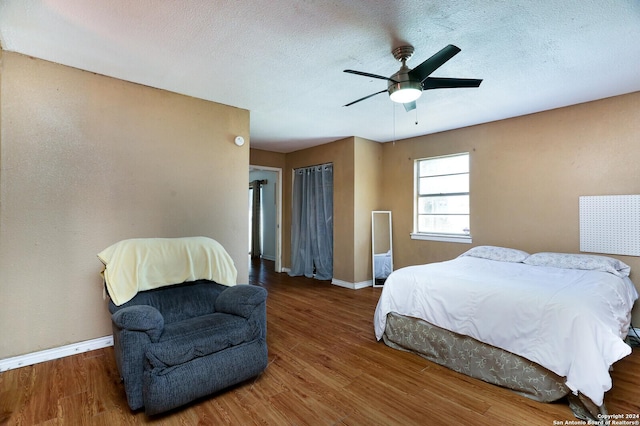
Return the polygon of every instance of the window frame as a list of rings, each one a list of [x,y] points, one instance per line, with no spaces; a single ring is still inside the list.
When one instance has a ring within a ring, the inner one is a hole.
[[[466,173],[469,180],[469,192],[464,193],[456,192],[438,194],[443,196],[452,195],[450,196],[466,195],[470,198],[471,191],[470,184],[470,174],[471,170],[470,163],[471,157],[469,152],[463,152],[459,153],[430,157],[420,158],[414,160],[414,181],[413,196],[414,200],[413,223],[413,231],[411,234],[411,239],[418,240],[423,240],[449,242],[472,244],[471,230],[468,234],[458,233],[432,232],[418,232],[419,210],[419,201],[422,196],[419,194],[420,170],[420,162],[427,160],[433,160],[450,157],[466,156],[469,162],[469,167]],[[433,175],[436,176],[444,176],[452,174]],[[471,212],[469,209],[469,221],[471,218]]]

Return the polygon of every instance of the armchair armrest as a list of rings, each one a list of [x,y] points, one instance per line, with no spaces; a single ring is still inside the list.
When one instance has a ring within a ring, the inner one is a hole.
[[[127,330],[145,332],[149,337],[152,342],[157,342],[163,332],[164,326],[164,319],[161,313],[154,307],[147,305],[136,305],[127,307],[121,309],[112,314],[112,321],[118,328]]]
[[[221,312],[249,318],[252,314],[255,308],[266,302],[267,292],[263,287],[252,285],[242,284],[230,287],[221,292],[216,299],[215,304],[215,308],[216,312]]]

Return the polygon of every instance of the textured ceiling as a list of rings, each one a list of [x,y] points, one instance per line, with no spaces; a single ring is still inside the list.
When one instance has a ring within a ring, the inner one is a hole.
[[[3,49],[125,80],[250,110],[251,118],[251,147],[288,152],[354,135],[381,142],[385,142],[527,114],[640,90],[640,2],[636,0],[513,0],[393,1],[367,0],[333,1],[293,0],[236,1],[168,0],[106,0],[94,3],[84,0],[0,0],[0,42]],[[386,81],[343,73],[346,68],[389,76],[398,70],[400,64],[391,55],[392,48],[411,43],[416,51],[408,66],[416,66],[448,44],[455,44],[463,50],[432,74],[437,77],[483,78],[481,88],[429,90],[417,101],[417,110],[407,113],[384,93],[349,107],[341,105],[386,88]]]

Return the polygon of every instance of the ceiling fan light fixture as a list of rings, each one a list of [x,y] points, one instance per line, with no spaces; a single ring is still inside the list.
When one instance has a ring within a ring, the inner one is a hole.
[[[407,103],[412,102],[416,100],[421,96],[422,92],[422,87],[420,82],[410,81],[403,82],[390,84],[388,89],[390,98],[393,102],[400,103]]]

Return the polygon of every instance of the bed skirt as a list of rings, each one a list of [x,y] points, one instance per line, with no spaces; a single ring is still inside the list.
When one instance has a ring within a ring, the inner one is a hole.
[[[539,365],[512,353],[478,341],[472,338],[445,330],[420,319],[408,317],[391,312],[387,316],[387,320],[383,340],[390,347],[415,353],[431,361],[468,376],[496,385],[507,388],[519,394],[539,402],[551,402],[566,397],[575,416],[579,419],[597,421],[607,414],[604,404],[598,408],[590,399],[580,394],[574,395],[566,385],[563,378]]]

